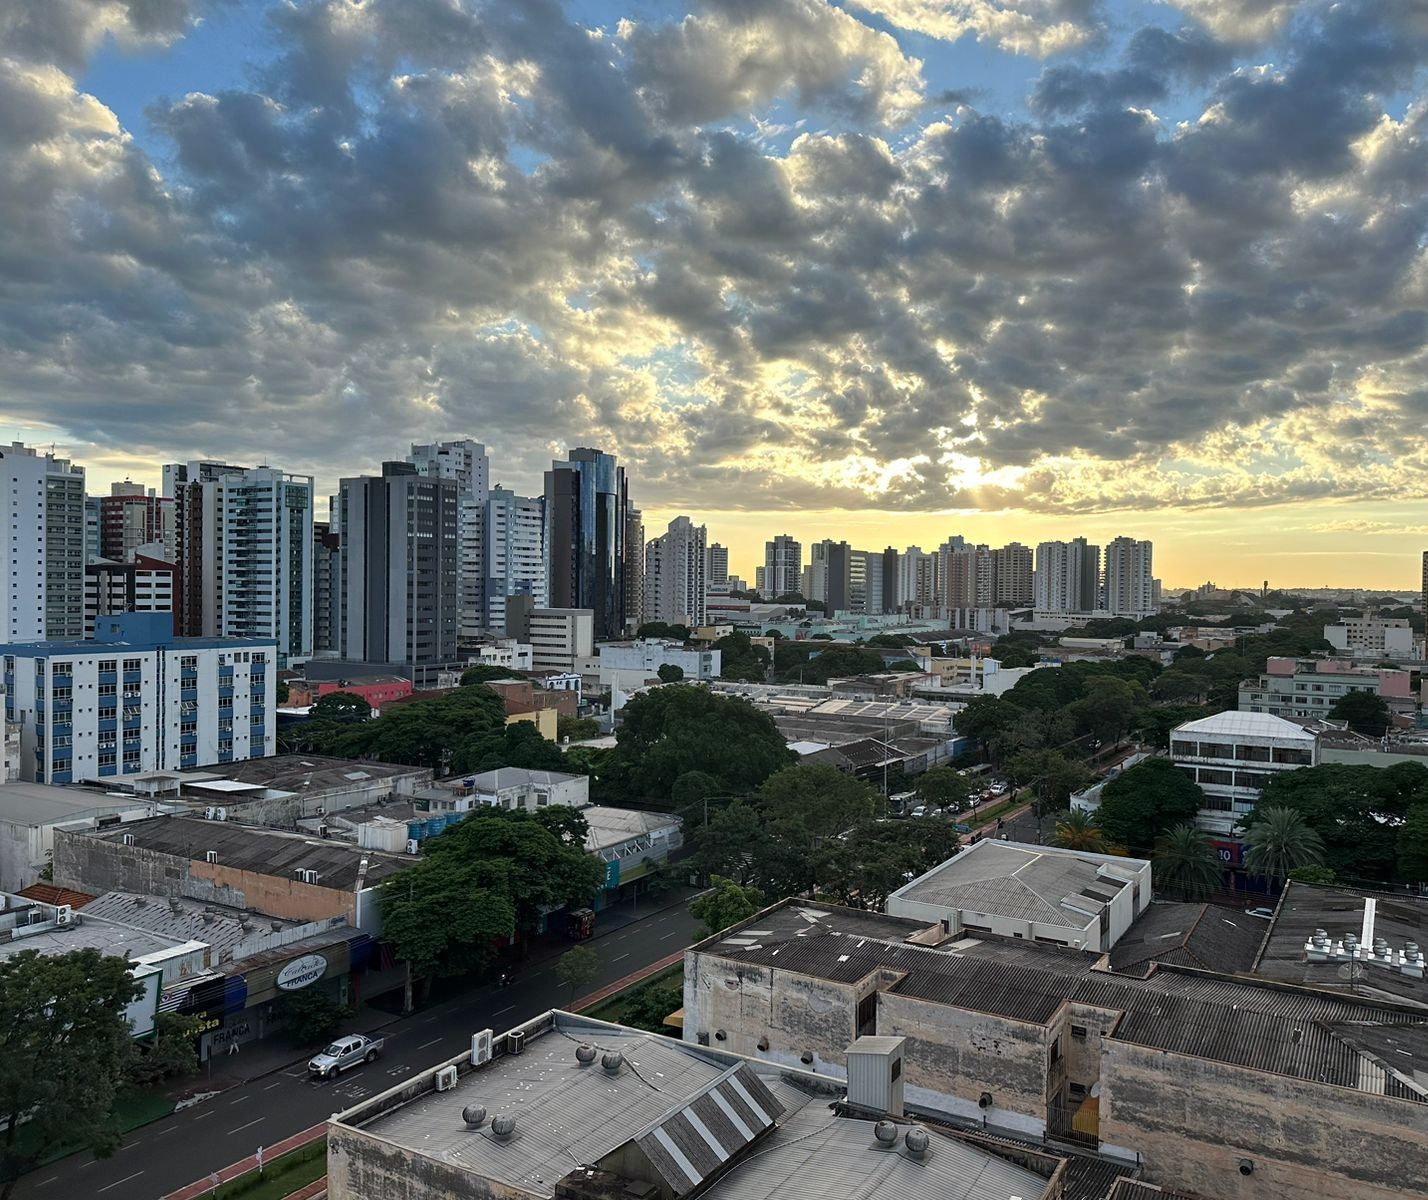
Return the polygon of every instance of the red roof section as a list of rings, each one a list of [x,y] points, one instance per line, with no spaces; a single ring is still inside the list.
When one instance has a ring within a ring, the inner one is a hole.
[[[66,905],[76,909],[81,908],[97,898],[93,895],[57,886],[49,883],[40,882],[30,885],[15,894],[21,897],[49,905]]]

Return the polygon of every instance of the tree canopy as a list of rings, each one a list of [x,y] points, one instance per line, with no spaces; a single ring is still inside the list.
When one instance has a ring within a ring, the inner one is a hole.
[[[741,886],[732,879],[713,874],[710,879],[710,889],[690,902],[690,914],[703,923],[704,936],[711,936],[745,920],[763,907],[764,899],[758,888]]]
[[[930,768],[917,778],[914,789],[919,799],[924,805],[941,811],[960,812],[966,806],[970,793],[970,787],[965,777],[959,772],[949,767],[938,765]]]
[[[1323,865],[1323,843],[1316,831],[1308,825],[1303,814],[1294,808],[1260,807],[1259,818],[1244,834],[1246,849],[1244,863],[1247,871],[1274,881],[1283,881],[1297,868]]]
[[[1152,869],[1156,890],[1170,897],[1186,901],[1203,900],[1220,887],[1223,867],[1204,833],[1190,823],[1174,824],[1156,839]]]
[[[371,706],[362,696],[346,691],[334,691],[318,698],[310,708],[308,716],[310,720],[327,720],[339,722],[367,721],[371,715]]]
[[[399,956],[410,963],[414,975],[461,974],[487,967],[498,940],[537,930],[544,911],[566,905],[583,907],[593,899],[604,882],[604,865],[553,828],[562,818],[557,809],[545,809],[537,817],[525,812],[483,808],[425,843],[423,857],[410,868],[382,882],[379,892],[385,935]]]
[[[654,621],[641,624],[638,628],[636,636],[642,638],[676,640],[682,642],[688,641],[691,635],[691,630],[683,624],[674,624],[661,621]]]
[[[1104,785],[1097,814],[1098,821],[1108,840],[1138,854],[1149,854],[1159,837],[1173,826],[1193,821],[1204,803],[1204,793],[1188,775],[1165,758],[1154,757],[1124,771]]]
[[[613,759],[604,769],[616,774],[629,797],[670,800],[676,779],[694,770],[718,780],[724,792],[738,794],[754,789],[776,771],[796,760],[771,717],[741,698],[719,695],[699,686],[676,683],[635,696],[625,707]]]
[[[534,723],[529,721],[516,721],[478,736],[474,735],[464,739],[452,755],[450,766],[454,772],[482,772],[508,767],[550,771],[566,771],[571,768],[557,744],[544,737]]]
[[[1391,713],[1387,704],[1380,695],[1364,690],[1353,690],[1338,697],[1330,708],[1328,715],[1331,719],[1346,721],[1352,731],[1372,737],[1381,737],[1391,724]]]
[[[764,647],[754,645],[749,635],[741,631],[735,631],[716,640],[711,648],[720,651],[721,679],[757,683],[765,682],[770,661],[769,653]]]
[[[681,682],[685,676],[683,668],[675,664],[665,663],[658,666],[657,675],[661,682],[666,683]]]
[[[51,957],[28,949],[0,962],[0,1176],[0,1200],[7,1200],[20,1176],[63,1145],[90,1147],[98,1157],[107,1157],[119,1145],[119,1132],[112,1115],[115,1096],[128,1079],[135,1055],[125,1008],[141,994],[126,960],[89,948]],[[24,1138],[18,1138],[23,1120]]]

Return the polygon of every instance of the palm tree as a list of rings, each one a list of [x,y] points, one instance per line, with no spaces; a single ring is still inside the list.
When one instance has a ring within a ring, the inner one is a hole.
[[[1158,891],[1187,900],[1204,900],[1218,888],[1221,882],[1221,865],[1216,853],[1202,832],[1193,825],[1187,823],[1173,826],[1156,841],[1153,871],[1155,885]]]
[[[1257,813],[1255,823],[1245,831],[1244,840],[1248,848],[1244,859],[1246,869],[1253,874],[1275,881],[1287,879],[1290,872],[1299,867],[1322,865],[1325,847],[1318,833],[1306,823],[1302,814],[1298,810],[1286,807],[1271,807]]]
[[[1096,822],[1094,815],[1084,810],[1075,809],[1063,813],[1056,824],[1052,844],[1060,848],[1097,853],[1106,853],[1107,845],[1105,835]]]

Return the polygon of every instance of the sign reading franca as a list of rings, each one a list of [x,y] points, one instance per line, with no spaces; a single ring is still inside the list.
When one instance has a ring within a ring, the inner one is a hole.
[[[286,991],[298,990],[318,981],[326,974],[328,963],[322,955],[310,954],[295,959],[286,964],[278,974],[275,981],[278,989]]]

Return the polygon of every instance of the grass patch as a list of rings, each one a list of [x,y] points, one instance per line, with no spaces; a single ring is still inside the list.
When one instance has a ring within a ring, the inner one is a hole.
[[[642,994],[648,989],[663,987],[681,987],[684,967],[681,961],[609,997],[594,1008],[585,1010],[582,1015],[617,1024],[624,1023],[630,1004],[638,1002]]]
[[[323,1137],[266,1164],[261,1174],[256,1170],[222,1185],[208,1195],[216,1200],[280,1200],[326,1174],[326,1138]]]

